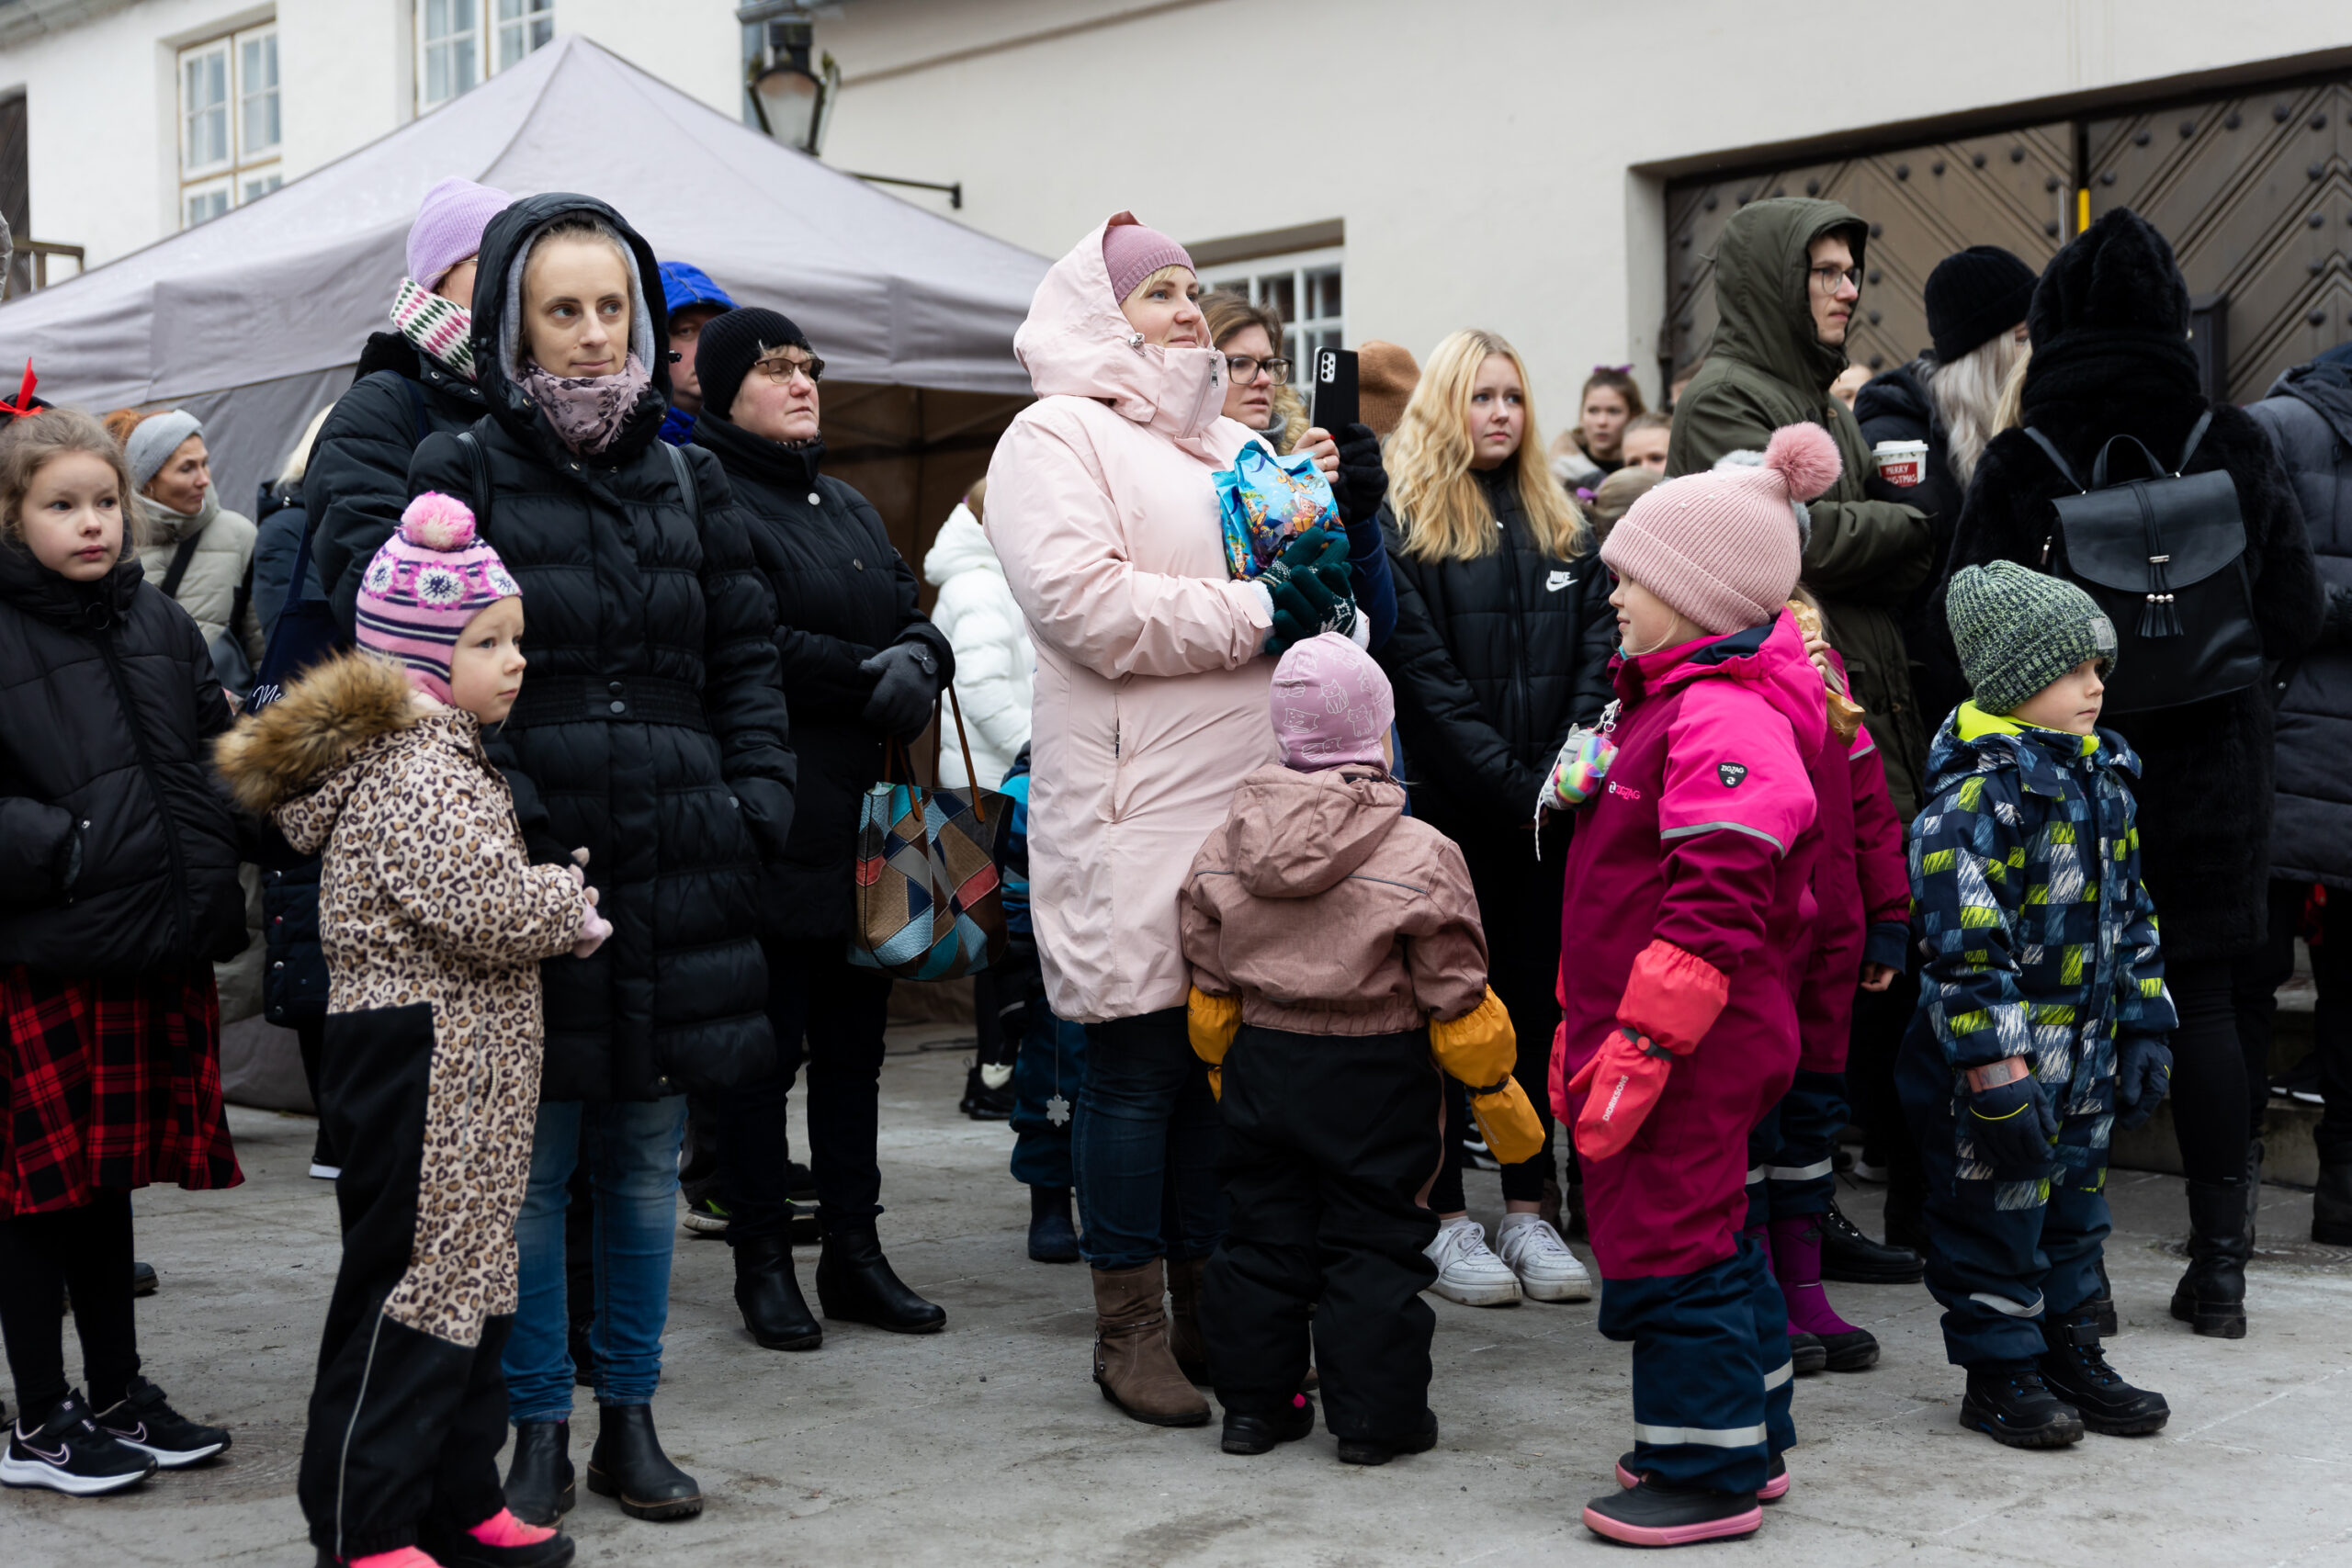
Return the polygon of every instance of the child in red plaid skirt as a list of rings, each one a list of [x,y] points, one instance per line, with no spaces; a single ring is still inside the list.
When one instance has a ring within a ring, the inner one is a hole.
[[[223,1118],[212,963],[245,945],[236,820],[212,783],[208,743],[232,720],[202,636],[186,613],[143,579],[132,546],[132,486],[119,446],[88,416],[18,400],[0,434],[0,1325],[20,1409],[0,1456],[0,1483],[89,1495],[138,1484],[157,1468],[198,1463],[229,1447],[230,1434],[183,1419],[140,1374],[132,1307],[130,1190],[165,1180],[194,1190],[229,1187],[242,1180]],[[65,1382],[59,1301],[69,1291],[84,1358],[86,1400]]]

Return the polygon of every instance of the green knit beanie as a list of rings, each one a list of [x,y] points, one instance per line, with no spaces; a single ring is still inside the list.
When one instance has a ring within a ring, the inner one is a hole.
[[[2090,660],[2104,660],[2110,673],[2118,655],[2118,639],[2111,622],[2086,592],[2076,585],[2006,559],[1983,567],[1965,567],[1952,576],[1945,597],[1948,622],[1978,707],[1989,714],[2007,715],[2077,665]]]

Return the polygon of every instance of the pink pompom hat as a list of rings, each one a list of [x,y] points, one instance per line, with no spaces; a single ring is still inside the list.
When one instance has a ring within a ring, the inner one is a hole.
[[[429,491],[413,499],[402,513],[399,529],[376,551],[362,579],[356,604],[357,643],[402,663],[413,685],[444,704],[451,700],[449,682],[455,647],[467,624],[484,607],[522,593],[494,549],[478,536],[473,512],[458,497]]]
[[[1769,622],[1787,602],[1800,577],[1803,543],[1795,504],[1816,499],[1838,479],[1842,466],[1834,438],[1821,426],[1806,422],[1775,431],[1759,460],[1737,453],[1709,471],[1674,479],[1645,492],[1612,529],[1600,552],[1601,561],[1615,573],[1642,586],[1713,636]]]

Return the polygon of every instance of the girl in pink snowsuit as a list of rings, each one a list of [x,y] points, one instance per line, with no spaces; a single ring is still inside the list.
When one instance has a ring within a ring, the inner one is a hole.
[[[1743,1238],[1748,1132],[1790,1087],[1801,1049],[1795,995],[1815,943],[1812,870],[1821,846],[1812,764],[1826,736],[1823,682],[1785,605],[1800,570],[1796,502],[1821,494],[1839,472],[1831,438],[1810,423],[1776,432],[1760,465],[1682,477],[1645,494],[1612,531],[1600,558],[1619,581],[1614,752],[1573,837],[1564,895],[1563,1024],[1551,1071],[1555,1111],[1576,1126],[1594,1247],[1603,1280],[1601,1332],[1634,1344],[1634,1450],[1620,1464],[1622,1491],[1593,1500],[1582,1517],[1597,1533],[1635,1544],[1669,1545],[1750,1533],[1761,1523],[1758,1497],[1785,1491],[1789,1368],[1785,1317],[1761,1247]]]

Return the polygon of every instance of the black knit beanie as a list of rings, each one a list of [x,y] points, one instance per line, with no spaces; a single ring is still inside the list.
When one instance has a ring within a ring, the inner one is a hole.
[[[1932,270],[1924,288],[1924,300],[1935,358],[1941,364],[1952,364],[1989,340],[2025,321],[2038,275],[2016,254],[1997,246],[1978,244],[1948,256]]]
[[[732,405],[744,379],[764,351],[792,344],[814,355],[806,336],[794,322],[775,310],[750,306],[729,310],[708,321],[702,328],[697,340],[696,365],[705,412],[730,420]]]

